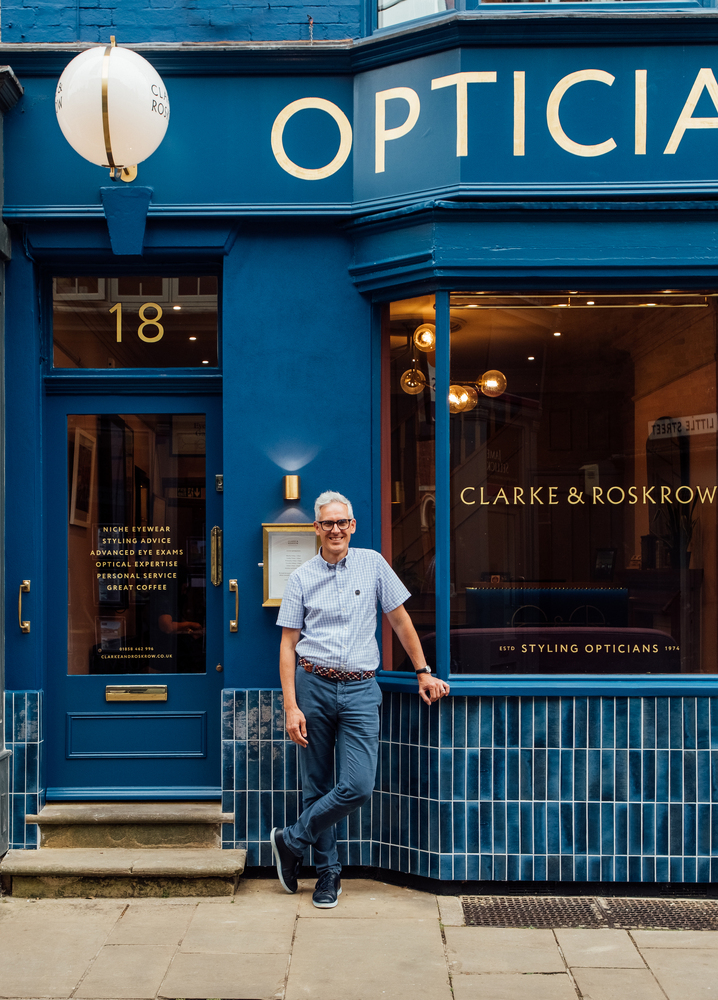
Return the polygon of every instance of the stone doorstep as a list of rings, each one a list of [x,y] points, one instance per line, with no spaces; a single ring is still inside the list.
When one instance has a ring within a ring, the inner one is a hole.
[[[52,803],[45,806],[40,813],[27,815],[25,823],[38,825],[40,829],[40,848],[68,848],[83,849],[124,848],[132,850],[146,848],[212,848],[221,846],[221,824],[234,822],[233,814],[223,813],[219,802],[82,802]]]
[[[137,875],[173,875],[178,876],[217,875],[222,876],[242,874],[247,854],[245,850],[199,849],[142,849],[132,850],[113,848],[100,850],[90,849],[41,849],[35,850],[10,850],[0,864],[0,872],[6,875]]]
[[[220,848],[222,841],[220,824],[196,823],[144,823],[132,824],[114,823],[70,824],[66,825],[41,823],[40,828],[40,848],[107,849],[177,849]]]
[[[120,824],[124,825],[157,824],[212,824],[234,823],[234,813],[223,813],[219,802],[91,802],[48,803],[38,814],[26,815],[26,823],[44,825],[63,825]]]
[[[78,848],[58,849],[41,848],[34,851],[16,850],[8,852],[0,864],[0,872],[5,890],[14,895],[53,898],[80,896],[175,896],[232,894],[245,867],[246,850],[198,849],[120,849],[90,850]]]

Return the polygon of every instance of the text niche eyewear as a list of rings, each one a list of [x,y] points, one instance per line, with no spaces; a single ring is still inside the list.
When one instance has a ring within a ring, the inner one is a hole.
[[[330,532],[336,526],[341,530],[345,530],[351,525],[351,519],[343,518],[344,519],[332,520],[325,520],[318,522],[323,530],[326,532]]]

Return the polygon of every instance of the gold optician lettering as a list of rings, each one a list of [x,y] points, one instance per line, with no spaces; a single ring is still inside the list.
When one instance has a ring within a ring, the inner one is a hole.
[[[292,102],[280,111],[271,128],[271,146],[275,159],[281,168],[293,176],[305,180],[327,179],[345,164],[352,150],[353,139],[352,128],[346,115],[336,104],[319,97],[306,97]],[[336,156],[323,168],[303,168],[289,159],[283,145],[284,128],[292,116],[303,109],[319,109],[330,115],[339,126],[340,142]],[[417,124],[421,113],[419,94],[413,88],[399,86],[375,92],[374,124],[375,174],[386,171],[386,145],[409,134]],[[546,120],[550,134],[555,143],[571,155],[583,157],[595,157],[611,153],[618,145],[613,136],[592,144],[580,143],[568,136],[560,120],[561,102],[570,89],[583,83],[599,83],[611,88],[617,78],[603,69],[583,69],[566,75],[553,86],[546,105]],[[455,87],[456,157],[468,156],[469,126],[469,83],[503,83],[495,69],[451,74],[430,80],[432,92]],[[668,156],[676,153],[687,129],[718,129],[718,117],[694,117],[694,111],[705,90],[718,112],[718,83],[711,68],[700,68],[663,153]],[[633,73],[634,133],[634,155],[646,156],[648,108],[648,70],[636,69]],[[527,79],[524,69],[512,72],[513,96],[513,156],[525,156],[525,132]],[[386,104],[396,100],[403,100],[408,107],[402,124],[390,128],[386,127]]]
[[[614,486],[607,489],[593,486],[591,494],[581,493],[575,487],[571,487],[567,494],[560,495],[558,486],[529,487],[529,505],[559,505],[563,499],[572,505],[583,504],[585,500],[593,505],[650,504],[658,505],[675,504],[688,505],[697,502],[701,504],[715,504],[718,486],[707,487],[682,485],[674,489],[667,486],[642,487],[630,486],[626,488]],[[516,505],[526,505],[524,487],[514,487],[512,491],[499,486],[496,493],[488,493],[489,487],[466,486],[460,491],[459,498],[462,503],[469,506],[476,505],[486,506],[499,504]],[[542,494],[545,489],[548,495]]]
[[[583,653],[617,653],[621,654],[648,653],[659,653],[659,644],[637,644],[625,643],[609,644],[584,644]],[[538,651],[540,653],[576,653],[580,650],[577,644],[553,644],[525,643],[521,645],[521,653]],[[678,649],[676,646],[666,646],[666,650]]]

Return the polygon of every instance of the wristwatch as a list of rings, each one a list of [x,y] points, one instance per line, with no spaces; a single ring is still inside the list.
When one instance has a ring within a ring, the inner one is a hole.
[[[423,674],[431,674],[432,672],[431,668],[427,665],[415,671],[416,675]]]

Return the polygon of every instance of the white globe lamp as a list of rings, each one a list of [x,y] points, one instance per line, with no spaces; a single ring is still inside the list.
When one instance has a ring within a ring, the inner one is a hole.
[[[70,145],[84,158],[97,165],[109,167],[112,179],[133,180],[137,173],[136,165],[147,158],[160,146],[167,129],[170,110],[167,92],[160,75],[147,60],[130,49],[116,46],[113,35],[111,45],[91,48],[76,56],[64,70],[56,88],[55,106],[59,126]]]

